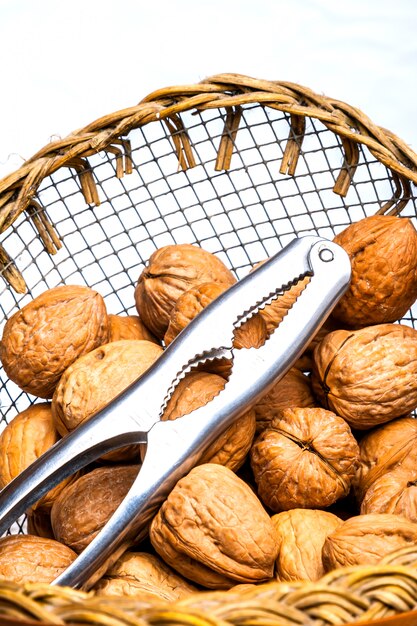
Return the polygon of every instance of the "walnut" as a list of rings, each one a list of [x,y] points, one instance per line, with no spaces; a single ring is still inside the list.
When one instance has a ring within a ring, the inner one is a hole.
[[[79,425],[101,409],[139,377],[146,370],[150,367],[163,352],[162,347],[152,342],[145,340],[122,340],[106,344],[79,359],[65,371],[54,393],[52,404],[52,412],[57,430],[62,436],[72,431]],[[138,446],[129,446],[104,455],[107,460],[125,460],[134,458],[138,451]]]
[[[287,408],[304,407],[315,407],[317,403],[313,395],[311,387],[310,379],[297,368],[293,367],[288,371],[254,407],[256,418],[257,431],[260,432],[269,426],[273,419],[281,417],[283,410]]]
[[[305,278],[289,288],[287,291],[285,291],[270,303],[260,310],[260,314],[263,318],[266,324],[268,335],[272,333],[278,326],[283,319],[288,313],[291,308],[308,284],[310,280],[309,276]],[[258,264],[253,268],[255,269],[260,264]]]
[[[322,550],[325,538],[341,524],[342,520],[335,515],[327,511],[308,509],[293,509],[276,514],[271,518],[278,533],[279,552],[276,562],[276,578],[281,581],[304,580],[316,581],[325,574],[322,559]]]
[[[99,467],[80,477],[63,491],[53,504],[51,511],[51,523],[55,538],[62,543],[68,546],[77,553],[81,552],[95,537],[122,501],[135,480],[139,470],[139,465],[129,465],[125,466],[117,466]]]
[[[333,316],[349,327],[358,328],[369,325],[393,322],[402,318],[417,298],[417,232],[410,219],[384,215],[375,215],[365,218],[349,226],[335,237],[334,241],[343,247],[349,255],[352,267],[352,276],[350,286],[333,311]]]
[[[339,416],[322,408],[296,408],[283,410],[282,417],[272,420],[270,427],[261,433],[251,448],[250,458],[259,496],[264,503],[275,512],[296,508],[323,508],[329,506],[349,493],[359,456],[359,447],[351,432],[347,423]]]
[[[324,543],[322,552],[324,569],[328,571],[340,567],[362,565],[372,565],[379,562],[382,557],[400,548],[416,543],[417,539],[417,524],[400,515],[390,514],[370,514],[354,516],[344,522],[334,531],[328,535]]]
[[[108,319],[103,297],[95,291],[85,286],[60,286],[44,292],[15,313],[5,324],[2,339],[0,343],[0,358],[7,376],[23,390],[40,398],[51,398],[62,373],[78,358],[104,343],[108,341]]]
[[[4,488],[5,486],[58,441],[60,437],[54,425],[50,403],[38,403],[31,406],[14,417],[0,435],[0,488]],[[66,485],[74,480],[70,476],[44,495],[36,504],[34,508],[50,509],[54,500]]]
[[[28,583],[50,583],[62,573],[75,559],[77,555],[69,548],[52,539],[28,535],[10,535],[0,539],[0,580],[7,581],[12,581],[21,585]]]
[[[140,596],[142,600],[147,599],[160,599],[172,602],[188,596],[198,590],[167,566],[161,559],[154,555],[142,552],[127,552],[122,555],[101,580],[94,586],[94,591],[97,596]]]
[[[150,537],[153,547],[168,564],[185,577],[205,587],[214,588],[229,588],[237,582],[262,582],[272,578],[277,551],[277,538],[274,526],[258,499],[251,489],[228,468],[215,464],[205,464],[196,467],[177,483],[153,520],[150,529]]]
[[[412,463],[405,466],[398,466],[394,469],[385,473],[373,482],[366,492],[361,504],[360,514],[377,513],[393,513],[401,515],[414,522],[417,522],[417,471],[415,465],[415,455]]]
[[[210,303],[226,290],[230,285],[222,283],[203,283],[188,290],[179,297],[171,311],[168,327],[164,337],[165,344],[168,345],[196,316],[199,313]],[[260,347],[265,341],[267,334],[265,322],[260,314],[256,314],[235,330],[233,346],[237,349],[255,347]]]
[[[312,377],[313,390],[323,406],[332,410],[345,419],[353,428],[364,430],[407,414],[417,406],[417,331],[408,326],[397,324],[383,324],[352,331],[336,331],[329,333],[315,349]]]
[[[136,307],[140,317],[152,333],[158,338],[163,339],[168,326],[170,313],[179,296],[188,289],[204,282],[218,282],[230,285],[235,283],[236,279],[220,258],[198,246],[189,244],[175,244],[162,247],[152,254],[147,265],[139,277],[135,292]]]
[[[120,315],[108,314],[109,328],[109,342],[121,340],[145,340],[160,343],[147,328],[141,319],[136,315]]]
[[[374,482],[399,465],[405,464],[409,465],[417,462],[416,444],[417,440],[417,420],[410,417],[399,418],[375,428],[365,434],[359,443],[360,453],[358,470],[353,483],[356,498],[360,504],[364,495]]]
[[[226,466],[235,471],[242,465],[250,449],[255,433],[255,414],[253,410],[249,410],[231,424],[207,449],[200,460],[200,463],[218,463]],[[162,420],[172,420],[187,414],[212,400],[225,387],[225,381],[221,376],[203,372],[192,372],[179,382],[164,412]]]

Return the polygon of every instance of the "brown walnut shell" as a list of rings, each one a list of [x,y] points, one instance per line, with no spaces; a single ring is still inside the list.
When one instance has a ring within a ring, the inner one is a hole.
[[[14,417],[0,435],[0,488],[4,488],[7,484],[56,443],[61,438],[54,425],[50,403],[38,403],[32,405]],[[41,498],[33,508],[50,509],[54,500],[66,485],[74,480],[70,477],[65,479]]]
[[[236,279],[220,258],[198,246],[189,244],[175,244],[162,247],[152,254],[147,265],[139,277],[135,292],[136,307],[140,317],[152,333],[162,340],[168,327],[170,314],[172,309],[180,295],[192,287],[205,282],[218,282],[230,285],[235,283]]]
[[[77,553],[81,552],[95,537],[122,501],[135,480],[139,470],[139,465],[129,465],[125,466],[117,466],[99,467],[80,477],[65,489],[55,501],[51,510],[51,523],[55,538],[62,543],[68,546]]]
[[[413,522],[417,522],[417,471],[414,458],[414,463],[405,467],[400,466],[384,474],[374,481],[366,492],[361,504],[360,514],[377,513],[392,513],[402,515]]]
[[[265,504],[275,512],[296,508],[325,508],[348,494],[354,477],[359,455],[359,447],[346,422],[334,413],[321,408],[296,408],[283,410],[282,417],[272,421],[271,426],[260,434],[251,448],[251,464],[258,490],[258,495]]]
[[[28,535],[11,535],[0,539],[0,580],[7,581],[12,581],[19,584],[34,583],[50,583],[64,571],[75,559],[77,555],[71,549],[52,539]]]
[[[142,600],[160,599],[172,602],[188,596],[197,591],[195,587],[177,574],[155,555],[142,552],[126,552],[117,561],[95,585],[94,591],[97,596],[140,596]]]
[[[398,324],[383,324],[352,331],[339,330],[329,333],[315,349],[312,377],[313,390],[322,405],[334,411],[345,419],[354,429],[365,430],[407,414],[417,406],[417,331],[409,326]]]
[[[360,504],[364,495],[374,482],[381,478],[385,473],[394,469],[400,465],[405,465],[417,464],[417,420],[411,417],[402,417],[381,425],[369,431],[359,442],[360,454],[358,470],[353,483],[355,495]]]
[[[290,369],[254,407],[256,418],[256,423],[257,431],[260,432],[269,427],[273,419],[280,418],[284,409],[288,408],[303,407],[315,407],[317,404],[312,392],[310,379],[297,368],[294,367]]]
[[[343,247],[350,257],[352,268],[352,276],[349,288],[334,309],[333,316],[349,327],[358,328],[374,324],[390,323],[402,318],[417,298],[417,232],[410,219],[386,215],[375,215],[365,218],[349,226],[335,237],[334,241]]]
[[[106,342],[108,338],[108,318],[103,298],[99,293],[87,287],[74,285],[57,287],[44,292],[18,311],[6,322],[0,344],[0,358],[7,376],[26,392],[42,398],[51,398],[62,374],[76,359]]]
[[[249,410],[234,422],[209,446],[200,459],[200,463],[218,463],[226,466],[235,471],[242,465],[250,449],[255,433],[255,414],[253,410]],[[211,401],[225,387],[225,381],[221,376],[203,372],[192,372],[179,382],[164,412],[162,420],[172,420],[187,414]]]
[[[146,370],[150,367],[163,352],[162,347],[146,340],[120,340],[120,341],[108,343],[82,357],[66,370],[60,380],[53,397],[52,410],[55,424],[59,434],[64,435],[72,431],[80,424],[87,420],[112,400],[132,383]],[[125,460],[133,458],[138,455],[138,446],[129,446],[107,454],[105,458],[109,460]]]
[[[278,326],[289,311],[311,279],[307,276],[285,291],[270,303],[260,310],[260,314],[263,318],[266,324],[268,336],[278,327]],[[267,260],[258,263],[250,270],[253,271]]]
[[[176,302],[171,312],[169,323],[164,339],[166,346],[210,303],[226,290],[231,285],[218,283],[203,283],[188,290],[181,295]],[[254,347],[256,348],[262,346],[266,339],[267,335],[265,322],[260,314],[256,314],[235,330],[233,346],[237,349]]]
[[[273,524],[253,491],[228,468],[215,464],[204,464],[196,467],[177,483],[153,520],[150,529],[150,537],[153,547],[168,564],[185,577],[203,586],[211,588],[229,588],[237,582],[262,582],[272,578],[277,551],[277,535]]]
[[[109,326],[109,342],[124,340],[145,340],[159,343],[152,333],[149,331],[141,319],[136,315],[120,315],[108,314]]]
[[[344,522],[334,531],[328,535],[324,543],[322,553],[324,566],[326,571],[342,567],[361,565],[372,565],[379,562],[381,558],[393,551],[417,543],[417,524],[400,515],[386,514],[371,514],[354,516]]]
[[[316,581],[325,574],[322,559],[322,550],[325,539],[331,533],[342,523],[342,519],[327,511],[308,509],[293,509],[276,514],[271,518],[278,533],[279,552],[276,562],[276,578],[281,581],[306,580]]]

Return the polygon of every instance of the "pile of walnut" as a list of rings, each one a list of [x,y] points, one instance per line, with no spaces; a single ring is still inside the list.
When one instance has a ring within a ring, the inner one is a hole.
[[[202,588],[227,589],[242,583],[255,584],[271,580],[315,580],[332,568],[363,563],[372,564],[392,550],[417,541],[417,421],[410,414],[417,406],[417,331],[401,320],[417,298],[417,232],[409,219],[374,215],[347,228],[334,239],[350,254],[353,272],[350,288],[295,367],[253,408],[240,418],[206,452],[200,464],[178,482],[154,518],[145,541],[130,548],[95,586],[97,594],[132,594],[174,600]],[[0,358],[9,379],[38,400],[9,423],[0,436],[0,487],[6,484],[59,439],[95,413],[147,369],[191,319],[236,280],[220,259],[195,245],[171,245],[155,251],[139,278],[134,295],[138,316],[109,315],[102,296],[85,286],[59,286],[40,295],[6,321],[0,347]],[[128,447],[104,456],[95,466],[71,477],[48,493],[28,513],[28,534],[0,539],[0,579],[50,582],[90,543],[126,494],[141,467],[138,448]],[[193,372],[178,385],[163,417],[173,420],[210,401],[224,386],[229,363],[211,364],[207,369]],[[301,282],[249,320],[235,333],[235,348],[260,347],[290,308],[304,287]]]

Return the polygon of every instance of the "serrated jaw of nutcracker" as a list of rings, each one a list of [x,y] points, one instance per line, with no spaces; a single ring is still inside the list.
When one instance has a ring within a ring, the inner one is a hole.
[[[183,363],[167,388],[167,392],[160,410],[161,416],[177,384],[188,372],[212,360],[227,360],[232,364],[230,377],[257,381],[256,368],[264,370],[268,361],[279,376],[281,368],[288,369],[295,361],[325,320],[349,284],[351,273],[350,261],[345,251],[335,243],[315,236],[308,236],[294,240],[285,248],[253,270],[250,274],[228,289],[205,308],[189,326],[184,329],[168,348],[179,362]],[[234,333],[244,322],[298,284],[297,295],[275,330],[261,347],[237,350],[233,347]],[[189,357],[189,345],[193,346],[194,355]]]

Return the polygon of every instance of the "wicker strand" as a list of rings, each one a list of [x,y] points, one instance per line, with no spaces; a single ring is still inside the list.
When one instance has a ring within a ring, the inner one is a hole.
[[[215,166],[215,171],[227,170],[230,168],[233,151],[237,133],[242,115],[242,108],[239,106],[234,108],[229,108],[227,111],[225,123],[218,151]]]
[[[17,293],[22,294],[26,293],[27,289],[26,283],[22,275],[15,265],[13,261],[4,248],[0,243],[0,273],[5,279],[13,288]]]
[[[279,172],[282,174],[293,176],[295,173],[300,153],[305,132],[306,123],[305,122],[305,117],[298,115],[291,114],[290,119],[290,133],[283,156]]]

